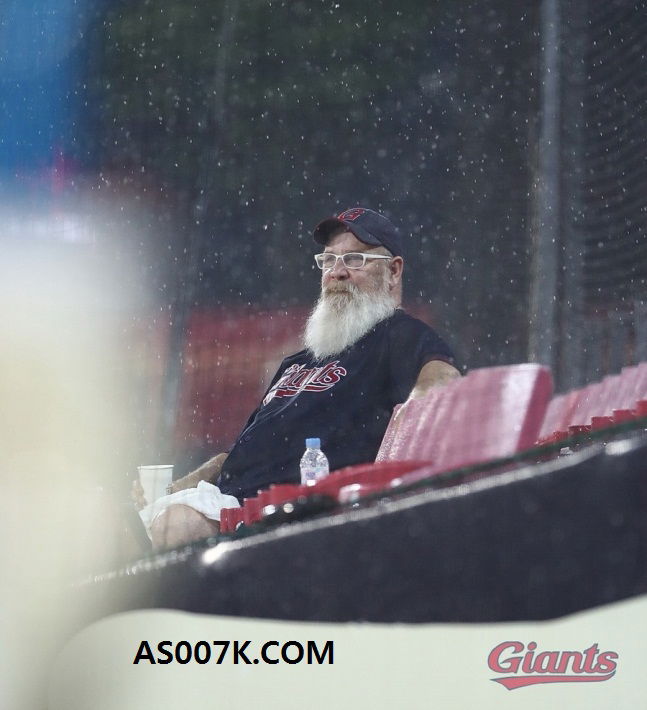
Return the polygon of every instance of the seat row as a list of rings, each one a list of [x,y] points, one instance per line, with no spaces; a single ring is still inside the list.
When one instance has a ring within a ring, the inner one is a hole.
[[[293,501],[325,496],[341,503],[357,500],[366,495],[399,487],[448,471],[510,456],[538,445],[553,443],[569,437],[647,415],[647,363],[641,363],[595,383],[552,397],[552,379],[548,369],[537,364],[524,364],[478,369],[442,387],[433,388],[425,397],[408,401],[395,408],[375,461],[338,470],[312,486],[285,484],[275,485],[244,502],[243,507],[222,510],[221,531],[230,533],[241,523],[251,525],[276,511],[277,507]]]
[[[221,531],[230,533],[241,523],[252,525],[291,501],[322,495],[342,503],[358,499],[365,495],[411,483],[450,470],[512,455],[533,446],[537,439],[552,395],[552,380],[548,368],[534,364],[519,364],[473,370],[469,374],[442,387],[433,388],[425,397],[408,401],[395,408],[375,462],[356,465],[336,471],[312,486],[285,484],[272,486],[255,497],[245,500],[242,507],[222,510]]]
[[[607,376],[601,381],[555,396],[550,403],[538,439],[539,444],[551,443],[575,435],[625,422],[634,418],[647,416],[647,362],[624,368],[619,374]]]

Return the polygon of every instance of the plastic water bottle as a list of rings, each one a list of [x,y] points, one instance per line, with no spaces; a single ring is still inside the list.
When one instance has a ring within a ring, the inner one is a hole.
[[[301,483],[304,485],[312,485],[329,474],[329,464],[325,454],[320,450],[321,443],[319,438],[308,438],[305,440],[306,448],[300,462]]]

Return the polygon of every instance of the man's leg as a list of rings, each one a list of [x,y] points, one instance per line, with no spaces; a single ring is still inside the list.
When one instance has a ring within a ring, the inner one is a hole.
[[[219,532],[220,528],[218,521],[212,520],[190,507],[182,504],[176,504],[168,507],[161,514],[156,517],[151,526],[151,533],[153,549],[158,550],[169,549],[198,540],[213,536]]]

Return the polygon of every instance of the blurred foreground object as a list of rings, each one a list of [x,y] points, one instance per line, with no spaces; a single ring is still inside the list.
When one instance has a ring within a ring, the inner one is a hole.
[[[0,602],[5,611],[0,622],[1,638],[12,638],[12,665],[4,665],[3,691],[8,698],[5,707],[43,707],[40,683],[45,678],[48,655],[59,635],[75,623],[76,608],[66,602],[66,588],[70,580],[87,571],[116,564],[142,550],[135,545],[127,552],[120,535],[112,490],[114,473],[122,469],[129,447],[116,325],[126,289],[116,273],[111,273],[97,250],[44,243],[26,233],[22,242],[4,243],[0,274],[0,318],[4,330],[0,345],[0,509],[3,574],[8,583],[3,585]]]

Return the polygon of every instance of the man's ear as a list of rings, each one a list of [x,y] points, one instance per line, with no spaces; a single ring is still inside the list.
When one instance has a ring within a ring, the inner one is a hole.
[[[389,264],[389,268],[391,275],[395,282],[395,283],[399,282],[402,277],[404,263],[402,257],[398,256],[394,256],[391,260]]]

